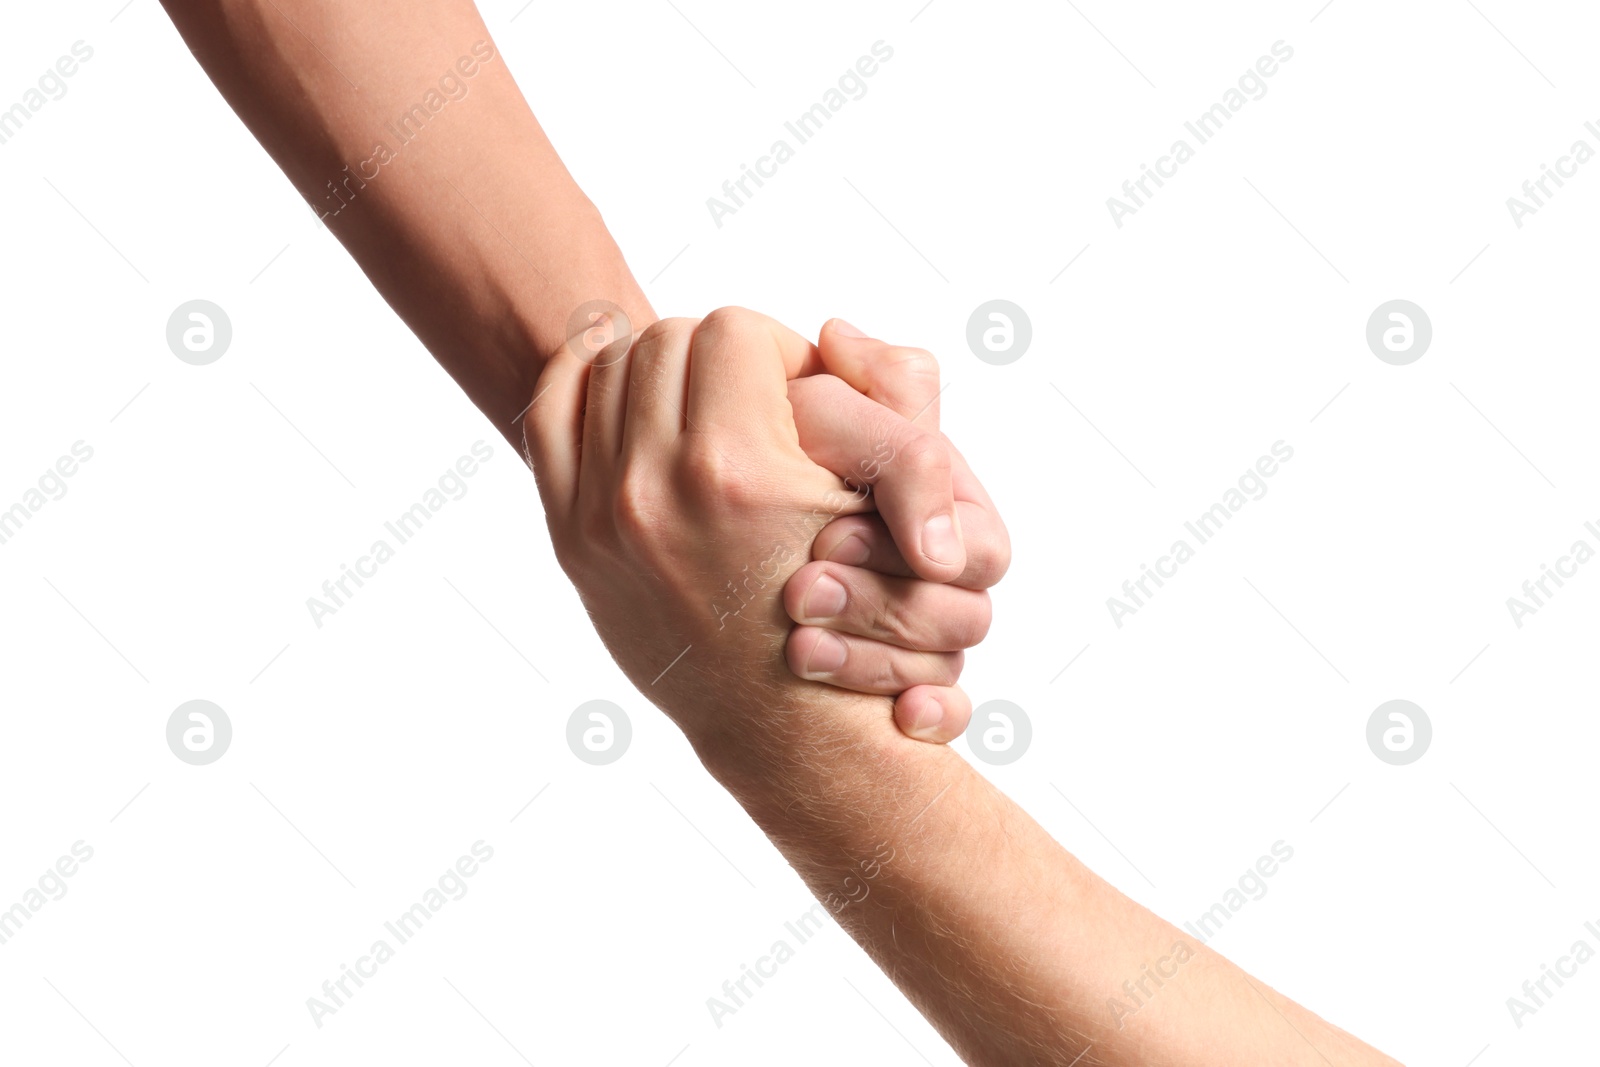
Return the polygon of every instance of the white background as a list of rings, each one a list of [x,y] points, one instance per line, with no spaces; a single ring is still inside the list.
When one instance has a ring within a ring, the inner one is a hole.
[[[1593,13],[1578,4],[1312,2],[1291,4],[735,3],[718,0],[570,5],[489,0],[484,15],[536,111],[664,314],[742,303],[811,331],[831,314],[942,356],[947,427],[994,493],[1017,547],[989,641],[968,658],[971,694],[1024,706],[1035,734],[1023,759],[985,771],[1095,870],[1173,922],[1197,918],[1280,839],[1295,855],[1211,943],[1263,979],[1407,1062],[1455,1066],[1575,1062],[1592,1047],[1600,962],[1588,965],[1519,1029],[1505,1003],[1600,919],[1593,821],[1595,611],[1600,565],[1586,568],[1519,629],[1504,603],[1598,519],[1593,312],[1598,162],[1516,228],[1504,202],[1600,118]],[[814,939],[720,1029],[705,1004],[812,902],[782,859],[608,660],[551,555],[530,476],[380,300],[216,95],[153,0],[13,5],[0,44],[0,107],[9,107],[78,39],[95,55],[0,153],[3,265],[0,508],[11,506],[80,439],[95,455],[0,553],[5,679],[0,908],[11,906],[78,839],[95,855],[0,953],[0,1059],[75,1064],[598,1063],[955,1063],[948,1048],[836,926]],[[480,439],[495,453],[455,501],[320,630],[304,604]],[[1295,457],[1144,609],[1115,627],[1104,603],[1281,439]],[[305,1005],[480,838],[495,850],[469,887],[319,1030]],[[796,158],[719,230],[704,204],[881,39],[895,56]],[[1105,204],[1280,39],[1295,50],[1267,87],[1119,230]],[[1380,363],[1363,337],[1372,309],[1395,297],[1416,301],[1433,320],[1433,346],[1412,366]],[[970,311],[997,296],[1028,309],[1034,344],[1009,367],[980,363],[963,339]],[[570,711],[596,697],[627,708],[633,747],[605,768],[579,763],[563,740]],[[191,768],[166,748],[167,716],[196,697],[227,709],[235,739],[219,763]],[[194,368],[167,350],[167,316],[195,297],[226,308],[235,338],[221,361]],[[1394,697],[1426,708],[1435,738],[1421,761],[1395,768],[1367,749],[1367,717]]]

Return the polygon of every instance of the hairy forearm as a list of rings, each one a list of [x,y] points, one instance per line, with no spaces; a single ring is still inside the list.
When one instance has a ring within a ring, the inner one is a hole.
[[[1115,890],[1068,854],[1041,827],[948,748],[918,744],[861,716],[854,701],[824,696],[801,714],[769,716],[775,736],[701,747],[705,764],[737,797],[838,920],[969,1063],[1197,1065],[1219,1062],[1336,1065],[1392,1062],[1282,996]]]
[[[162,0],[181,34],[223,96],[400,316],[509,441],[521,440],[515,417],[531,399],[544,356],[569,341],[569,319],[580,305],[599,299],[620,306],[637,329],[655,317],[596,210],[571,178],[525,102],[471,0],[373,5],[323,0]]]

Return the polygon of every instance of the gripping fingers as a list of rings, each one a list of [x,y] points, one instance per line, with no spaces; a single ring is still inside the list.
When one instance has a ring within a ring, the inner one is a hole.
[[[943,438],[922,429],[830,375],[817,375],[790,382],[788,394],[801,447],[816,463],[844,478],[873,485],[876,504],[913,569],[923,578],[940,582],[951,581],[965,570],[965,551],[955,503],[951,453]]]
[[[786,643],[786,659],[796,676],[871,695],[897,695],[916,685],[951,686],[958,680],[964,660],[963,652],[926,652],[912,651],[870,639],[803,625],[792,630]]]
[[[895,722],[906,736],[921,741],[939,744],[949,743],[964,733],[970,721],[972,709],[971,700],[961,688],[953,686],[918,685],[911,688],[897,698],[894,709]]]
[[[988,593],[875,572],[829,562],[813,561],[792,575],[784,590],[785,611],[795,622],[871,639],[907,649],[926,652],[946,652],[964,649],[980,643],[988,631],[992,615]]]
[[[576,502],[583,444],[584,409],[588,383],[589,365],[563,351],[551,359],[538,380],[536,393],[522,419],[526,459],[534,471],[547,515],[551,520],[564,522]]]
[[[877,515],[856,515],[835,519],[819,533],[813,544],[813,558],[905,577],[915,575],[884,523]],[[966,551],[966,569],[950,584],[967,589],[987,589],[998,583],[1008,569],[1010,561],[1009,538],[997,515],[975,503],[957,499],[955,506],[965,539]]]

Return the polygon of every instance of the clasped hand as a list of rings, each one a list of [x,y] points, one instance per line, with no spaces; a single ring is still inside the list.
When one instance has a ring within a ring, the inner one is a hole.
[[[964,731],[972,706],[957,684],[965,650],[983,639],[990,623],[989,589],[1009,566],[1009,539],[992,503],[960,454],[938,430],[939,369],[931,354],[883,344],[834,319],[814,344],[768,317],[728,307],[702,319],[663,319],[594,353],[572,344],[549,360],[523,424],[558,561],[573,579],[600,635],[629,678],[697,743],[748,730],[752,706],[794,712],[821,685],[894,699],[893,720],[909,737],[946,742]]]

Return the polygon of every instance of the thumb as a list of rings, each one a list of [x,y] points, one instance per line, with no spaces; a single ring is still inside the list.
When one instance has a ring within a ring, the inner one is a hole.
[[[788,395],[801,448],[813,462],[852,482],[870,484],[879,511],[903,557],[915,574],[928,581],[949,582],[965,571],[966,553],[954,492],[951,451],[938,434],[924,430],[831,375],[816,375],[789,382]]]
[[[936,433],[939,427],[940,370],[936,358],[926,350],[896,346],[865,336],[861,330],[842,319],[836,318],[828,321],[821,330],[818,345],[821,363],[827,372],[841,379],[859,392],[915,424],[919,429]]]

